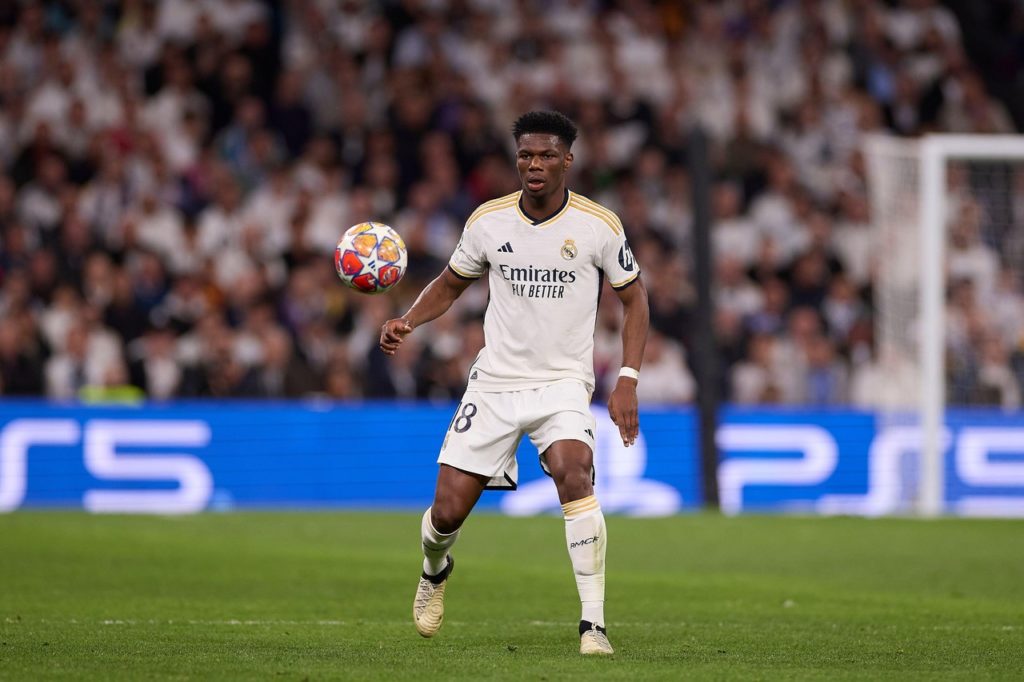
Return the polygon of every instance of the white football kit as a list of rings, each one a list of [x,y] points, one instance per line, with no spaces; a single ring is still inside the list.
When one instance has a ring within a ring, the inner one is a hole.
[[[532,220],[521,208],[519,191],[481,205],[468,220],[448,267],[461,279],[477,279],[489,271],[490,299],[484,319],[485,346],[471,367],[467,390],[453,418],[438,461],[466,471],[491,477],[489,488],[507,489],[517,487],[517,466],[515,452],[525,432],[541,454],[541,465],[548,471],[542,455],[555,440],[581,440],[593,450],[595,422],[588,406],[594,389],[593,340],[602,276],[617,290],[634,283],[641,272],[627,242],[621,222],[613,212],[569,190],[560,209],[543,220]]]

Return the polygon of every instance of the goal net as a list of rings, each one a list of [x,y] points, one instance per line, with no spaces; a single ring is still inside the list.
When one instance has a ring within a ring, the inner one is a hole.
[[[1014,411],[1021,406],[1020,382],[1024,375],[1024,299],[1020,282],[1024,269],[1024,136],[933,135],[917,140],[872,135],[864,147],[876,257],[874,278],[875,342],[873,404],[879,415],[879,430],[893,444],[887,512],[914,511],[930,516],[944,512],[948,408],[988,405]]]

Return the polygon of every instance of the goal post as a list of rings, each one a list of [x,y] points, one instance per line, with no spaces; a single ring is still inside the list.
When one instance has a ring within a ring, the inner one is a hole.
[[[909,362],[916,377],[916,395],[897,396],[878,406],[882,411],[902,415],[903,422],[920,428],[920,452],[912,510],[931,518],[945,511],[945,413],[948,395],[946,357],[947,343],[946,300],[948,287],[947,260],[951,203],[950,164],[963,165],[976,176],[992,168],[1020,166],[1017,172],[1024,173],[1024,135],[972,135],[932,134],[917,140],[880,135],[868,136],[864,147],[874,240],[877,254],[875,292],[876,322],[876,354],[883,369],[890,363]],[[1014,187],[1002,180],[988,191],[989,196],[1001,193],[1000,202],[1012,204]],[[1002,234],[1024,230],[1024,224],[1013,224],[1012,214]],[[1024,267],[1024,254],[1010,254],[1022,260],[1008,263],[1009,267]],[[1008,254],[998,249],[1005,264]]]

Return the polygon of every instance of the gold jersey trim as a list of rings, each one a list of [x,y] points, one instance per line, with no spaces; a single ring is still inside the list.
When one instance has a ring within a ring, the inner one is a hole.
[[[483,275],[471,275],[462,271],[458,268],[453,265],[449,261],[448,267],[458,276],[464,279],[469,280],[474,280],[479,279]]]
[[[574,209],[593,216],[608,226],[617,236],[622,232],[622,227],[616,227],[614,222],[608,219],[608,216],[582,204],[575,204],[569,201],[569,205]]]
[[[619,282],[614,282],[610,284],[613,289],[621,289],[630,284],[640,276],[640,272],[638,272],[626,279]]]
[[[583,195],[575,194],[578,204],[587,207],[596,212],[605,216],[610,220],[612,225],[616,227],[619,231],[624,231],[623,225],[620,218],[614,212],[607,208]]]
[[[518,201],[519,192],[515,192],[508,195],[488,201],[481,205],[470,215],[465,224],[465,229],[469,229],[472,224],[481,217],[486,214],[500,209],[509,207],[514,203]]]
[[[579,201],[597,210],[606,214],[616,222],[622,224],[618,216],[611,210],[586,196],[578,193],[573,193],[573,196]]]

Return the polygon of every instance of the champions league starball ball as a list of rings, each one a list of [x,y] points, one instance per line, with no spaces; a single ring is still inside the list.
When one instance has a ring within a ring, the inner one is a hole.
[[[405,242],[393,227],[377,222],[364,222],[349,228],[338,243],[335,253],[335,265],[338,276],[344,284],[362,293],[377,294],[387,291],[400,281],[406,271],[408,258]]]

